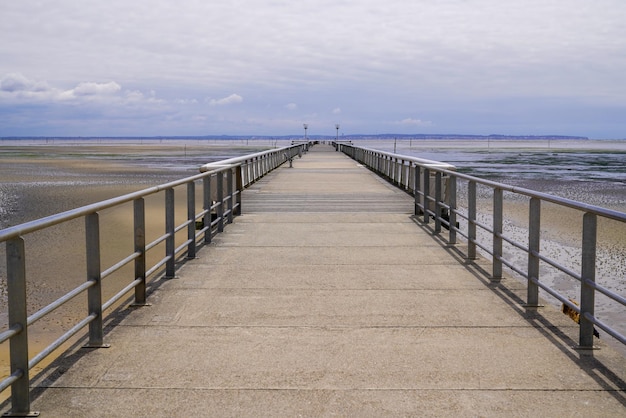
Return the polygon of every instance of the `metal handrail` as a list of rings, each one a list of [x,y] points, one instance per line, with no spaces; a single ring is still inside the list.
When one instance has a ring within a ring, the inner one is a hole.
[[[0,331],[0,344],[10,340],[11,375],[0,381],[0,392],[11,386],[11,414],[21,416],[30,415],[29,370],[89,325],[87,347],[105,347],[103,340],[103,325],[104,311],[110,308],[130,292],[135,290],[134,305],[146,305],[146,281],[161,270],[166,278],[174,277],[176,259],[186,254],[189,259],[195,257],[197,243],[209,244],[214,235],[223,231],[224,223],[231,223],[234,217],[241,214],[241,191],[290,159],[308,150],[308,142],[252,154],[203,165],[199,174],[67,211],[0,230],[0,242],[6,242],[7,277],[9,308],[9,327]],[[85,247],[87,255],[87,277],[85,282],[28,317],[27,308],[25,258],[30,255],[25,248],[25,235],[79,218],[85,218]],[[133,202],[134,208],[134,250],[107,269],[100,269],[99,212]],[[87,314],[62,335],[29,360],[28,341],[28,327],[84,292],[88,298]],[[165,192],[165,233],[149,243],[145,243],[145,197]],[[134,261],[135,270],[130,282],[107,301],[102,301],[102,280]],[[187,219],[179,225],[174,225],[175,188],[187,185]],[[165,256],[148,269],[146,265],[146,253],[165,243]],[[196,214],[195,202],[196,185],[201,182],[203,210]],[[175,248],[176,235],[186,230],[188,238]],[[202,228],[196,233],[196,222],[202,218]]]
[[[434,217],[435,226],[432,230],[433,234],[441,234],[441,225],[446,225],[449,231],[448,244],[456,244],[457,234],[467,239],[467,258],[476,259],[476,248],[480,248],[492,257],[492,280],[501,281],[503,264],[527,280],[527,294],[526,307],[540,307],[538,292],[540,288],[579,314],[579,348],[588,349],[593,347],[594,324],[626,346],[626,336],[595,316],[595,294],[598,292],[625,307],[626,298],[596,283],[595,273],[596,263],[597,217],[604,218],[626,223],[626,213],[584,203],[524,188],[504,184],[456,172],[454,166],[447,164],[356,146],[348,143],[336,142],[335,148],[366,166],[415,197],[415,216],[427,223]],[[582,259],[579,273],[540,253],[540,207],[544,201],[583,212],[583,231],[581,241]],[[503,233],[503,192],[530,197],[529,206],[528,244],[520,243]],[[570,301],[567,297],[539,280],[539,262],[543,262],[581,283],[580,307]],[[476,185],[481,185],[493,190],[493,225],[485,225],[477,220]],[[527,254],[528,264],[522,267],[505,258],[502,248],[504,242]],[[461,181],[467,182],[468,192],[467,210],[459,210],[456,194],[457,184]],[[476,230],[477,226],[491,237],[491,243],[481,242],[477,237]],[[466,231],[456,225],[457,215],[467,221]]]

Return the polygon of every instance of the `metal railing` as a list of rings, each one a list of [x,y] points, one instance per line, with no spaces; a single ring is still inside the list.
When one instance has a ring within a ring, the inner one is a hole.
[[[198,244],[209,244],[214,235],[223,231],[225,223],[230,223],[242,212],[241,190],[290,159],[308,150],[308,143],[291,146],[220,161],[202,166],[201,174],[153,187],[15,226],[0,231],[0,243],[5,242],[8,297],[8,329],[0,331],[0,344],[9,340],[11,370],[9,376],[0,382],[0,393],[11,386],[11,416],[37,415],[30,410],[29,371],[88,325],[88,347],[106,347],[103,330],[104,312],[134,290],[134,305],[146,305],[147,280],[161,275],[166,278],[175,278],[176,262],[180,257],[195,258]],[[39,256],[26,251],[25,238],[28,234],[84,217],[85,226],[86,281],[48,305],[29,316],[27,310],[27,291],[26,258]],[[133,206],[133,229],[134,251],[105,270],[101,268],[100,212],[131,202]],[[35,323],[87,291],[87,315],[40,352],[29,359],[29,346],[28,329]],[[150,243],[146,242],[147,231],[145,197],[164,193],[165,233]],[[102,300],[102,283],[107,277],[134,262],[134,277],[129,277],[128,283],[106,302]],[[176,187],[186,187],[187,219],[181,224],[175,226]],[[165,255],[149,268],[146,264],[148,251],[165,246]],[[196,185],[200,183],[202,210],[196,211]],[[176,247],[176,235],[187,234],[183,243]]]
[[[337,149],[366,166],[415,197],[415,216],[427,225],[434,218],[433,234],[440,234],[443,226],[448,229],[447,243],[457,244],[457,235],[463,236],[467,242],[467,258],[476,260],[478,247],[491,256],[492,260],[491,280],[501,281],[504,265],[527,281],[526,308],[540,307],[539,289],[543,290],[567,307],[579,324],[579,349],[593,349],[594,326],[598,327],[622,344],[626,345],[626,336],[612,326],[599,319],[595,314],[595,302],[597,293],[626,308],[626,298],[598,283],[596,279],[598,217],[626,223],[626,213],[620,212],[522,188],[486,180],[456,172],[453,165],[380,151],[338,142],[334,144]],[[576,210],[582,214],[582,235],[579,242],[581,250],[581,271],[576,271],[541,253],[541,212],[542,202]],[[529,199],[528,208],[529,218],[525,243],[518,242],[503,231],[505,192]],[[540,265],[547,265],[580,283],[579,304],[548,285],[540,279]],[[491,218],[491,225],[479,222],[477,199],[477,184],[491,191],[491,211],[484,218]],[[525,256],[524,267],[507,258],[503,251],[503,243],[521,251]],[[466,183],[467,200],[465,205],[456,197],[460,182]],[[477,229],[482,230],[488,238],[480,240]],[[457,220],[464,220],[465,229],[458,226]]]

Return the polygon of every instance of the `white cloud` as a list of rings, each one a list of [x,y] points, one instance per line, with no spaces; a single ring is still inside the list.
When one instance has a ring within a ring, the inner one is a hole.
[[[73,88],[67,89],[51,86],[45,81],[32,80],[19,73],[6,74],[0,81],[0,105],[4,104],[17,106],[25,104],[36,104],[42,106],[80,105],[101,106],[103,113],[115,113],[114,107],[134,106],[146,106],[165,105],[165,101],[156,97],[155,91],[150,91],[148,96],[138,90],[124,90],[116,81],[104,82],[80,82]],[[106,110],[109,106],[114,108]]]
[[[298,108],[297,104],[293,103],[290,103],[286,105],[285,108],[291,111],[296,110]]]
[[[221,106],[235,104],[243,102],[243,97],[237,94],[230,94],[232,95],[219,99],[210,99],[209,101],[209,105],[214,106]]]
[[[0,91],[3,91],[11,93],[22,91],[30,90],[32,87],[32,82],[25,77],[21,74],[17,73],[12,73],[4,76],[0,81]]]
[[[341,113],[341,109],[340,108],[337,108],[333,109],[332,113],[335,114],[339,114]]]
[[[432,121],[424,121],[420,119],[410,118],[406,118],[402,120],[396,123],[396,124],[400,125],[413,126],[428,126],[432,125]]]
[[[0,98],[18,98],[26,100],[32,100],[43,99],[54,95],[55,91],[45,82],[31,80],[19,73],[12,73],[4,75],[0,80]]]
[[[79,96],[109,95],[114,94],[120,91],[121,87],[117,82],[112,81],[107,83],[85,82],[79,83],[72,91],[74,95]]]
[[[177,104],[184,105],[193,105],[198,104],[198,100],[196,99],[176,99],[173,101]]]
[[[133,91],[129,91],[125,92],[125,98],[129,101],[136,102],[145,100],[145,96],[141,91],[135,90]]]

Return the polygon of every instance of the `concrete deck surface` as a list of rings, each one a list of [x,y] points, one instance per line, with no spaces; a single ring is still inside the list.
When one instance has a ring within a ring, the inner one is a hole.
[[[467,263],[459,253],[426,233],[427,227],[412,219],[413,199],[333,149],[319,144],[292,165],[274,171],[243,193],[243,213],[193,259],[180,268],[177,279],[156,282],[147,307],[123,310],[110,319],[106,337],[110,349],[71,350],[34,381],[33,409],[41,412],[41,417],[156,417],[431,416],[626,416],[626,360],[599,341],[600,351],[576,351],[577,329],[574,323],[550,306],[536,312],[522,308],[525,287],[512,278],[491,284],[478,264]]]

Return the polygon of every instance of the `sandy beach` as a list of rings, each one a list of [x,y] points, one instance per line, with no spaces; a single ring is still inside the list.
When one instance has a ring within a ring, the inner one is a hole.
[[[235,146],[200,143],[184,144],[174,141],[170,143],[128,144],[36,144],[27,146],[0,144],[0,229],[195,174],[201,164],[270,148],[268,143],[250,146],[240,143]],[[81,220],[26,236],[27,254],[38,254],[36,259],[27,259],[29,312],[33,312],[56,299],[85,280],[83,245],[84,227]],[[545,241],[542,251],[576,271],[580,264],[581,215],[545,204],[542,208],[542,236]],[[611,289],[626,294],[626,225],[615,222],[600,222],[598,277],[612,275],[618,283]],[[103,268],[109,267],[109,260],[118,260],[132,251],[132,236],[114,232],[127,230],[132,221],[132,208],[131,204],[102,213],[102,247],[106,248],[102,263]],[[30,330],[31,346],[37,351],[85,314],[85,301],[80,298],[38,323]],[[590,204],[601,204],[607,190],[585,190],[589,185],[551,180],[525,180],[516,185],[550,193],[579,188],[576,192],[591,198]],[[505,199],[505,231],[523,243],[528,220],[528,202],[522,199]],[[541,273],[543,278],[574,299],[578,298],[576,284],[546,268]],[[7,327],[5,259],[0,261],[0,327]],[[155,238],[164,231],[162,210],[154,208],[147,199],[148,219]],[[617,187],[610,191],[612,197],[606,206],[621,211],[626,200],[626,188]],[[109,279],[104,290],[106,298],[121,286],[123,271]],[[622,314],[600,302],[599,312],[612,320],[624,323]],[[7,356],[8,343],[0,346],[0,376],[8,375]],[[517,258],[521,265],[525,264],[524,256],[515,254],[515,250],[505,249],[513,260]],[[178,224],[186,215],[186,209],[181,207],[176,210]],[[482,196],[481,207],[490,208],[489,196]],[[461,188],[458,199],[465,198]]]

